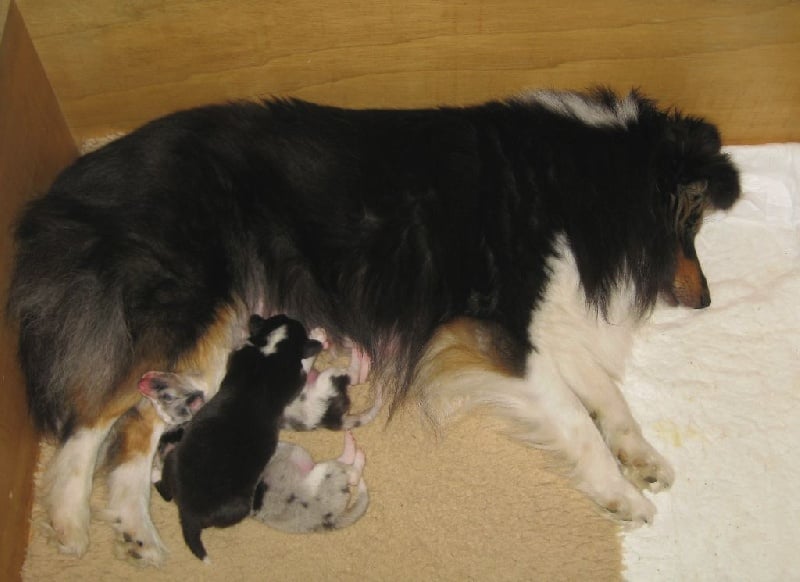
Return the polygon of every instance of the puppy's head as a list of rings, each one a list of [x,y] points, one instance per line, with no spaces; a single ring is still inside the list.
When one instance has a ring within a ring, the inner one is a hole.
[[[716,127],[698,118],[673,113],[669,117],[664,133],[661,163],[668,166],[661,168],[660,174],[665,182],[659,184],[660,191],[666,194],[665,216],[667,232],[671,235],[674,257],[670,275],[662,284],[662,296],[670,303],[695,308],[706,308],[711,302],[709,289],[695,250],[695,238],[700,229],[705,214],[715,210],[725,210],[731,207],[739,197],[741,191],[738,171],[728,156],[721,152],[721,139]]]
[[[277,315],[265,319],[255,314],[250,317],[249,324],[249,343],[260,348],[264,355],[269,356],[277,353],[281,353],[295,357],[301,360],[316,356],[322,349],[322,343],[309,337],[305,329],[301,323],[284,315]]]
[[[205,402],[204,392],[196,386],[191,377],[168,372],[151,371],[144,374],[139,381],[138,387],[143,396],[149,399],[160,417],[166,424],[182,424],[189,421]]]

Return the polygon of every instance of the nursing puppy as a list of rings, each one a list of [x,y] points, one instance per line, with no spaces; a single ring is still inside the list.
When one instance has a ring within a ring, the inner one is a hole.
[[[357,428],[374,420],[380,411],[383,403],[381,386],[374,387],[374,400],[370,408],[360,413],[350,413],[351,399],[349,395],[349,387],[355,383],[360,384],[366,381],[371,364],[368,356],[348,339],[342,346],[333,345],[324,329],[315,327],[310,333],[316,339],[322,343],[323,349],[336,356],[343,347],[350,351],[350,360],[348,368],[327,367],[321,372],[314,368],[314,360],[306,360],[304,364],[308,372],[307,382],[300,394],[287,407],[284,412],[282,427],[297,431],[310,431],[321,427],[333,430]]]
[[[636,92],[621,96],[599,89],[589,93],[542,91],[471,107],[410,110],[347,110],[288,100],[204,107],[165,116],[83,157],[64,171],[46,195],[28,205],[16,230],[17,254],[8,310],[19,326],[19,355],[25,373],[30,408],[38,426],[62,441],[48,472],[52,484],[45,502],[61,551],[82,554],[88,546],[90,478],[98,450],[114,421],[138,402],[137,381],[149,369],[195,376],[210,398],[225,372],[225,361],[250,313],[284,313],[328,332],[334,344],[348,339],[373,362],[372,377],[394,407],[411,398],[438,424],[473,406],[484,406],[512,423],[516,437],[562,456],[576,486],[614,518],[633,525],[651,521],[655,506],[640,491],[669,488],[674,472],[644,438],[619,389],[635,328],[648,317],[659,296],[686,307],[704,308],[711,300],[693,242],[707,212],[730,207],[740,194],[737,170],[723,152],[717,128],[701,119],[659,107]],[[109,513],[120,540],[134,540],[143,562],[159,563],[164,552],[146,509],[151,458],[158,442],[158,416],[152,412],[131,425],[109,478]]]
[[[253,518],[271,527],[290,533],[305,533],[338,530],[353,524],[363,516],[368,508],[369,498],[367,487],[362,475],[365,463],[365,455],[357,445],[350,431],[345,431],[345,443],[343,452],[337,459],[315,463],[308,451],[295,443],[279,442],[276,452],[264,471],[254,497]],[[351,492],[351,487],[355,487],[355,493]]]
[[[226,374],[216,395],[198,410],[191,422],[187,424],[182,438],[165,458],[159,490],[166,500],[174,499],[177,504],[184,538],[191,551],[200,559],[206,560],[207,554],[201,540],[202,529],[210,527],[228,527],[241,521],[251,513],[254,493],[262,472],[277,446],[280,418],[285,407],[299,392],[305,381],[302,360],[321,350],[320,342],[309,339],[301,323],[284,316],[275,316],[265,320],[258,316],[250,318],[248,343],[231,354]]]

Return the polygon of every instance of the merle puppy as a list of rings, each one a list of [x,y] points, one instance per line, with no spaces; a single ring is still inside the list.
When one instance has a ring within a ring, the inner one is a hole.
[[[232,526],[246,518],[251,512],[254,492],[265,466],[274,453],[277,445],[280,419],[285,407],[298,393],[306,381],[301,360],[319,352],[322,344],[309,338],[302,324],[283,315],[265,319],[253,314],[249,322],[249,341],[230,355],[226,374],[216,395],[198,411],[192,422],[187,425],[183,438],[166,457],[160,491],[168,500],[174,499],[178,507],[185,543],[198,558],[208,562],[207,553],[200,539],[203,528]]]

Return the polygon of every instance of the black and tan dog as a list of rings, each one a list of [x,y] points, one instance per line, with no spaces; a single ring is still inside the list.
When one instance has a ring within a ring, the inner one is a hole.
[[[222,379],[228,353],[242,341],[240,332],[251,313],[285,313],[309,326],[326,328],[333,343],[349,340],[374,363],[372,377],[395,407],[410,396],[439,422],[474,405],[486,406],[515,423],[514,433],[529,444],[558,452],[568,464],[577,487],[615,518],[635,525],[652,520],[656,508],[641,492],[669,487],[674,476],[668,463],[644,439],[619,390],[634,331],[660,297],[697,309],[711,301],[693,242],[706,212],[730,207],[739,195],[738,172],[722,150],[717,128],[701,119],[662,109],[636,92],[623,96],[600,90],[587,93],[541,91],[472,107],[411,110],[349,110],[285,100],[203,107],[163,117],[81,158],[63,172],[46,195],[28,205],[16,230],[17,259],[10,294],[10,314],[19,326],[20,357],[26,376],[30,407],[39,427],[62,440],[49,472],[48,512],[60,549],[80,555],[87,549],[91,476],[98,449],[116,420],[140,400],[136,382],[149,369],[192,375],[210,398]],[[109,478],[109,512],[122,544],[130,542],[144,562],[159,563],[164,552],[146,509],[151,458],[158,442],[158,416],[146,411],[126,431]]]

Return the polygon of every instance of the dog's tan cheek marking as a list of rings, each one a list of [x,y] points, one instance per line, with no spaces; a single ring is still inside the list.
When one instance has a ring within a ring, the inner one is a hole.
[[[679,247],[678,252],[677,266],[673,284],[673,291],[678,301],[682,304],[691,307],[696,307],[701,305],[701,299],[704,292],[702,271],[698,259],[688,259]]]

